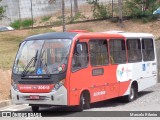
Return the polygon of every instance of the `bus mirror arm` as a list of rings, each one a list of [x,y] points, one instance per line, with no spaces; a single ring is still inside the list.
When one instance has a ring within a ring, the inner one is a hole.
[[[19,48],[21,46],[22,42],[20,42],[19,44]]]

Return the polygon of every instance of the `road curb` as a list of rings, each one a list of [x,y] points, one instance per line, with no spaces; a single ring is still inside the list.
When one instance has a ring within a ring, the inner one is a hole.
[[[11,105],[12,104],[11,100],[3,100],[5,101],[0,101],[0,108]]]

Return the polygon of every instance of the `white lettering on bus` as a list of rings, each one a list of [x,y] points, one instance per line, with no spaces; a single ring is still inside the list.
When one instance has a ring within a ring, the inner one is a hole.
[[[98,91],[100,92],[95,92],[93,96],[98,96],[106,94],[106,92],[104,91]]]
[[[20,86],[20,89],[29,89],[27,90],[31,89],[30,90],[32,89],[45,90],[47,89],[48,91],[50,88],[50,86],[44,86],[40,85],[42,86]]]

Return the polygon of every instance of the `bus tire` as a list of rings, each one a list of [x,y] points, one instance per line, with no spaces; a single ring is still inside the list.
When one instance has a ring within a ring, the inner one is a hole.
[[[39,106],[31,106],[32,110],[32,112],[38,112],[39,110]]]
[[[84,108],[83,103],[84,97],[82,93],[80,97],[80,102],[78,106],[76,107],[76,111],[81,112],[82,112]]]
[[[82,111],[84,110],[82,109],[89,109],[90,107],[90,99],[87,93],[85,92],[83,92],[80,97],[80,102],[78,106],[77,107],[77,111],[81,112]]]
[[[83,104],[84,109],[90,109],[90,98],[89,93],[85,92],[84,95],[84,106]]]
[[[130,89],[130,91],[129,95],[125,96],[124,98],[126,102],[131,102],[135,100],[138,96],[138,92],[136,87],[133,85],[132,85]]]

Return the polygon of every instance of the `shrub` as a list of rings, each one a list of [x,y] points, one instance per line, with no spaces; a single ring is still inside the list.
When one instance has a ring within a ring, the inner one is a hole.
[[[21,26],[24,28],[29,27],[35,22],[31,20],[33,19],[26,19],[22,21],[21,22]]]
[[[132,17],[134,19],[142,19],[140,20],[144,23],[152,21],[157,20],[158,16],[157,15],[153,15],[153,10],[154,10],[160,5],[158,5],[156,0],[149,0],[145,1],[139,0],[126,0],[125,5],[124,3],[125,8],[129,14],[128,15]],[[142,8],[143,5],[143,10]]]
[[[99,18],[97,19],[102,18],[107,18],[108,16],[107,5],[103,4],[101,4],[97,1],[99,0],[87,0],[87,3],[93,5],[93,9],[92,11],[93,13],[93,17],[95,18]]]
[[[10,24],[10,26],[16,29],[20,29],[21,24],[20,20],[16,20]]]
[[[31,20],[33,19],[26,19],[24,20],[16,20],[10,24],[10,26],[16,29],[20,29],[21,27],[24,28],[30,27],[30,26],[35,22]]]
[[[51,17],[52,16],[45,16],[41,18],[42,22],[48,21]]]
[[[96,18],[107,18],[108,14],[106,5],[101,4],[97,4],[95,7],[95,11],[93,13],[93,17]]]
[[[57,20],[51,23],[53,26],[61,26],[62,25],[62,21],[61,20]]]

